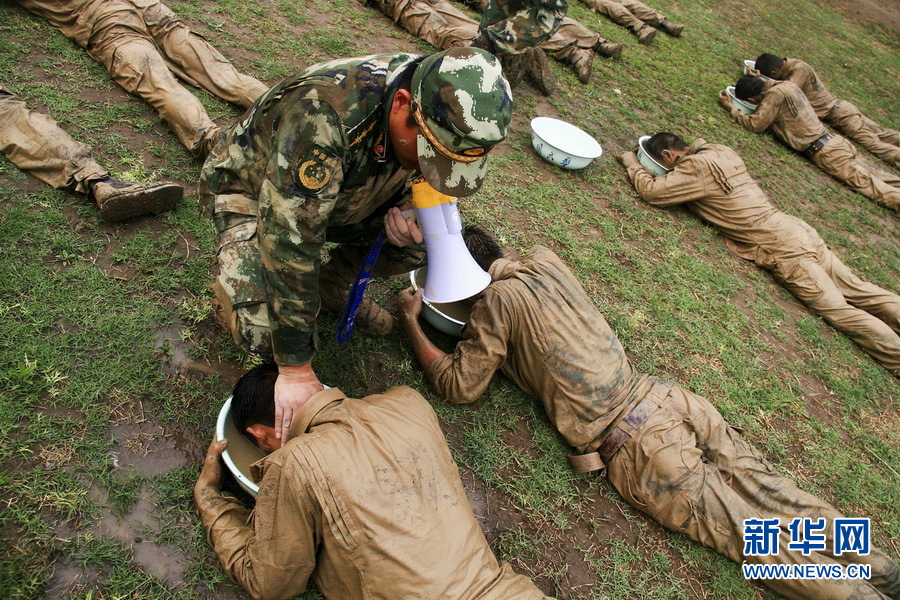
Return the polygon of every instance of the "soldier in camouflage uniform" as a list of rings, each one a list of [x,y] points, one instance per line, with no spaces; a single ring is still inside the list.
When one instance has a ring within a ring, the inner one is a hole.
[[[412,34],[439,48],[473,45],[495,53],[501,60],[508,79],[513,87],[521,80],[527,68],[542,92],[549,95],[555,87],[555,82],[546,64],[545,51],[560,61],[571,65],[582,82],[587,83],[592,75],[592,64],[595,51],[607,56],[619,57],[621,53],[621,45],[608,42],[576,21],[564,16],[568,5],[562,0],[463,0],[483,15],[480,24],[446,0],[359,0],[365,4],[373,5]]]
[[[512,110],[510,90],[495,56],[475,48],[454,48],[425,58],[401,53],[340,60],[315,65],[281,82],[260,98],[244,118],[227,130],[203,167],[200,183],[201,206],[218,227],[218,275],[214,288],[235,341],[251,353],[273,357],[280,370],[276,393],[278,431],[284,436],[298,406],[322,387],[309,363],[315,354],[316,319],[320,309],[341,309],[371,241],[383,230],[389,238],[373,270],[375,275],[395,274],[423,262],[422,237],[413,220],[404,218],[396,206],[404,201],[408,180],[418,170],[435,189],[455,197],[468,196],[479,189],[485,173],[488,150],[504,139]],[[366,298],[355,321],[383,335],[392,329],[393,317]],[[326,265],[320,264],[324,242],[339,242]]]

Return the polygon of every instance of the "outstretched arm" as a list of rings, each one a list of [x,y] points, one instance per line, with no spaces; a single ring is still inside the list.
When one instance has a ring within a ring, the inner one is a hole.
[[[422,290],[414,291],[409,288],[398,293],[398,300],[401,310],[401,319],[416,356],[423,369],[427,371],[435,361],[447,354],[436,347],[425,334],[418,321],[422,305]]]

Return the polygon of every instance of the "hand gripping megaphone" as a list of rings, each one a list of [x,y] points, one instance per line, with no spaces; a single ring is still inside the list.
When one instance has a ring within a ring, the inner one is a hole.
[[[444,303],[453,302],[470,297],[485,289],[491,282],[491,276],[479,266],[468,251],[462,235],[463,225],[457,209],[456,199],[438,192],[423,179],[412,184],[412,201],[415,209],[418,225],[424,236],[428,265],[426,281],[423,290],[423,298],[429,302]]]

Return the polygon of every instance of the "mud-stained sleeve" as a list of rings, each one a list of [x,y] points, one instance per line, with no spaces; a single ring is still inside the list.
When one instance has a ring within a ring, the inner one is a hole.
[[[252,513],[236,501],[221,497],[201,502],[200,511],[202,522],[208,533],[208,539],[227,574],[254,598],[277,599],[290,598],[303,592],[315,567],[316,545],[316,522],[313,496],[305,479],[299,469],[283,469],[279,464],[270,464],[261,483],[255,509]]]
[[[466,404],[476,401],[487,388],[493,375],[506,361],[510,333],[511,315],[499,294],[488,287],[483,296],[473,305],[469,321],[464,331],[464,339],[457,344],[455,351],[434,361],[426,372],[437,391],[448,401],[455,404]]]
[[[756,111],[752,114],[746,114],[733,107],[731,111],[732,117],[745,128],[750,131],[756,133],[763,133],[772,124],[779,114],[782,108],[782,104],[783,100],[782,95],[771,89],[765,93]]]
[[[627,174],[641,198],[650,204],[661,207],[671,206],[704,198],[707,194],[706,180],[708,176],[703,171],[701,162],[690,156],[687,156],[678,161],[674,169],[665,175],[655,177],[640,165],[632,165],[627,168]]]
[[[332,108],[315,97],[314,91],[310,91],[281,115],[277,139],[260,192],[259,244],[268,301],[273,320],[271,325],[274,360],[280,365],[292,366],[307,363],[315,353],[315,321],[319,308],[318,277],[326,227],[339,195],[343,180],[344,139],[341,123]]]

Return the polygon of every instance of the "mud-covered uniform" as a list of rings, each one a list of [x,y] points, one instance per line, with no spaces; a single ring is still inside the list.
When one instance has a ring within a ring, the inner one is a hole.
[[[150,104],[171,127],[183,145],[197,155],[205,155],[218,131],[199,100],[176,80],[176,76],[180,79],[226,101],[246,107],[269,88],[261,82],[238,72],[231,63],[201,36],[193,32],[168,7],[157,0],[16,0],[27,10],[46,19],[67,37],[86,49],[90,56],[105,66],[114,80],[127,91],[137,95]]]
[[[666,18],[660,13],[638,0],[583,0],[585,4],[595,11],[608,17],[615,23],[634,32],[640,31],[646,24],[656,28],[663,28]]]
[[[900,567],[877,548],[867,557],[814,552],[810,556],[782,550],[778,556],[743,556],[743,519],[781,517],[781,546],[788,544],[788,522],[795,517],[836,518],[841,514],[822,500],[806,493],[780,474],[730,426],[707,400],[668,382],[635,372],[619,340],[571,272],[551,250],[537,245],[520,263],[499,258],[489,269],[493,281],[473,305],[469,321],[454,353],[435,359],[427,372],[438,392],[451,403],[471,403],[485,391],[494,372],[500,370],[526,392],[541,400],[551,421],[569,444],[587,459],[596,452],[606,464],[608,478],[625,500],[669,529],[680,532],[738,562],[826,564],[864,562],[872,565],[872,582],[841,580],[771,580],[761,581],[791,599],[885,599],[875,586],[887,592],[900,593]]]
[[[803,91],[819,118],[832,126],[848,138],[859,144],[889,164],[900,168],[900,131],[886,128],[865,117],[855,105],[845,100],[839,99],[829,91],[811,66],[800,59],[788,58],[779,74],[781,79],[793,82]]]
[[[774,278],[814,312],[848,335],[895,375],[900,375],[900,297],[855,276],[830,250],[815,230],[802,220],[777,210],[766,195],[749,174],[741,157],[730,148],[700,139],[692,144],[685,155],[678,158],[672,171],[663,176],[655,177],[637,163],[627,167],[628,175],[640,196],[651,205],[666,207],[686,203],[693,212],[716,227],[725,235],[728,247],[740,256],[772,272]]]
[[[254,511],[210,488],[197,496],[198,508],[210,542],[226,571],[255,598],[287,599],[304,591],[310,577],[326,598],[350,600],[368,598],[434,600],[543,600],[547,598],[531,581],[495,559],[476,520],[433,409],[421,395],[405,386],[359,400],[347,398],[337,389],[321,391],[304,404],[294,419],[287,444],[254,465],[260,487]]]
[[[320,305],[321,252],[326,241],[340,243],[327,265],[355,275],[371,242],[383,229],[383,214],[402,200],[412,170],[402,167],[389,147],[388,116],[394,90],[387,81],[404,68],[414,68],[415,54],[389,54],[319,63],[284,80],[264,95],[244,118],[227,129],[202,168],[200,184],[201,209],[213,218],[218,231],[217,284],[233,308],[231,327],[236,342],[252,353],[273,357],[277,364],[291,366],[307,363],[315,352],[315,324]],[[405,271],[423,261],[425,253],[418,248],[404,249],[385,243],[374,272],[379,277]]]
[[[803,154],[818,167],[835,178],[847,184],[851,189],[887,207],[900,211],[900,177],[869,167],[858,161],[856,148],[844,137],[828,133],[801,89],[791,81],[781,81],[775,83],[763,93],[758,109],[752,114],[745,114],[732,106],[731,116],[748,130],[760,133],[770,128],[777,137],[794,150]]]
[[[58,189],[65,189],[85,194],[89,193],[89,181],[109,178],[109,173],[94,160],[90,147],[74,139],[50,116],[28,108],[22,99],[0,84],[0,151],[18,167],[29,172],[42,181]]]

